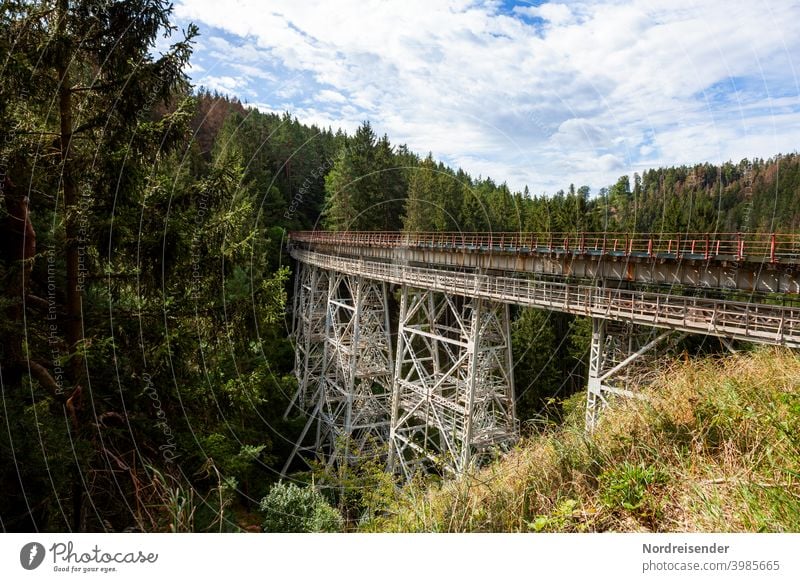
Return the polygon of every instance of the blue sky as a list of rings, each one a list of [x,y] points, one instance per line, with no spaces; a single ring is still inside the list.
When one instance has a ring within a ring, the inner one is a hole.
[[[795,1],[683,0],[664,2],[656,0],[516,3],[431,0],[307,0],[176,0],[175,11],[179,26],[194,21],[201,29],[190,73],[193,83],[241,98],[265,111],[290,112],[304,122],[352,130],[367,119],[377,132],[422,154],[431,151],[437,159],[520,189],[527,184],[533,193],[551,193],[572,183],[600,188],[622,175],[662,165],[735,160],[797,151],[800,146],[800,47],[800,3]]]

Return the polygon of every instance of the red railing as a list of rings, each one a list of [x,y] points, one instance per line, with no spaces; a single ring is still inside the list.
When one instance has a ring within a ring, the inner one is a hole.
[[[302,243],[359,246],[409,248],[437,248],[459,251],[488,251],[518,253],[567,253],[574,254],[729,260],[755,262],[786,263],[800,263],[800,235],[771,233],[720,233],[706,234],[664,233],[660,234],[640,233],[629,234],[604,232],[566,233],[530,233],[508,232],[499,233],[435,232],[413,232],[347,231],[341,232],[319,231],[290,232],[290,240]]]

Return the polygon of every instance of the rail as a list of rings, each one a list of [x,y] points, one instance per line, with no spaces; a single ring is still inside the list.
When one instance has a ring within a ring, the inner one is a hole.
[[[295,247],[290,250],[295,259],[318,267],[396,284],[402,284],[449,293],[600,318],[630,321],[639,324],[733,338],[759,343],[800,347],[800,308],[668,294],[549,281],[524,277],[499,277],[341,257]]]
[[[591,232],[531,233],[509,232],[494,233],[450,232],[394,232],[366,231],[357,232],[300,231],[290,233],[290,241],[312,244],[409,248],[424,248],[461,251],[481,251],[519,253],[563,253],[608,256],[647,257],[678,259],[727,260],[741,262],[800,263],[800,235],[772,233],[715,233],[711,234],[673,233],[631,233]]]

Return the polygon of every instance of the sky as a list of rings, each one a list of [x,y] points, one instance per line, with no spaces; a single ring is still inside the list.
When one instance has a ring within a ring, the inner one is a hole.
[[[446,0],[176,0],[175,13],[179,27],[193,22],[201,28],[189,74],[194,84],[240,98],[263,111],[289,112],[301,121],[351,132],[367,119],[379,135],[386,133],[393,144],[405,143],[422,156],[431,151],[436,159],[519,190],[528,185],[532,194],[551,193],[572,183],[597,189],[615,182],[619,176],[665,165],[724,162],[798,151],[800,140],[800,1],[772,0],[521,2]]]

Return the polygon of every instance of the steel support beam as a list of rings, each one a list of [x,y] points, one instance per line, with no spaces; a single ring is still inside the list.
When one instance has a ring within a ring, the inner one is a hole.
[[[517,438],[518,428],[515,416],[509,326],[509,309],[507,305],[480,299],[472,299],[403,286],[401,299],[391,416],[389,466],[409,478],[417,471],[431,466],[444,472],[458,475],[491,454],[493,447],[507,445]]]
[[[528,277],[441,270],[405,265],[356,260],[294,248],[291,255],[300,261],[314,264],[322,268],[344,272],[400,285],[406,285],[469,297],[564,312],[582,316],[599,317],[608,320],[625,321],[641,325],[723,337],[751,342],[800,348],[800,307],[682,295],[678,292],[666,294],[654,293],[644,290],[628,290],[596,285],[574,284],[567,280],[558,282]]]
[[[722,240],[695,234],[695,241],[682,235],[646,240],[613,233],[594,233],[586,237],[564,235],[555,238],[528,233],[483,234],[439,233],[366,233],[295,233],[291,236],[292,244],[339,256],[368,261],[390,262],[394,264],[422,265],[432,268],[514,272],[650,285],[679,286],[767,293],[800,293],[800,237],[790,236],[772,244],[758,235],[721,236]]]
[[[350,462],[355,454],[363,454],[373,447],[386,447],[388,439],[393,365],[389,320],[388,291],[386,283],[301,264],[296,291],[293,335],[296,347],[295,372],[299,387],[285,415],[296,405],[309,417],[282,472],[287,471],[296,455],[302,451],[313,451],[318,459],[330,465],[339,462]],[[309,433],[313,434],[313,444],[304,445]]]
[[[592,334],[590,347],[585,425],[588,432],[592,432],[597,424],[600,413],[606,407],[613,396],[642,397],[632,388],[646,383],[644,378],[638,376],[633,364],[673,335],[673,331],[663,331],[652,328],[638,328],[630,324],[621,324],[598,318],[592,318]],[[653,338],[656,331],[662,331]]]
[[[298,274],[295,280],[295,292],[293,314],[293,327],[292,336],[295,346],[295,360],[294,371],[298,387],[283,417],[287,418],[293,407],[297,406],[301,411],[307,411],[316,407],[316,393],[324,371],[326,358],[325,347],[327,308],[330,271],[300,261]]]

